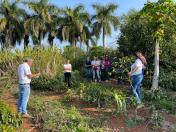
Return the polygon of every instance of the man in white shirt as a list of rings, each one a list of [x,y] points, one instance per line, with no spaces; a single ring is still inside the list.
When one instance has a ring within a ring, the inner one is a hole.
[[[27,112],[27,104],[29,99],[30,91],[30,85],[31,79],[32,77],[36,77],[40,76],[40,73],[36,74],[32,74],[30,68],[31,65],[32,67],[33,61],[31,58],[27,58],[24,62],[24,63],[19,65],[18,70],[18,77],[19,89],[18,106],[18,112],[23,115],[21,116],[28,118],[26,117],[30,117]]]
[[[95,59],[91,62],[93,74],[93,80],[96,81],[96,77],[97,77],[97,80],[100,81],[101,81],[100,74],[100,69],[101,61],[96,57],[93,58]]]
[[[71,79],[72,65],[70,63],[70,59],[69,61],[68,59],[66,64],[64,64],[64,71],[65,81],[68,85],[68,87],[71,87]]]

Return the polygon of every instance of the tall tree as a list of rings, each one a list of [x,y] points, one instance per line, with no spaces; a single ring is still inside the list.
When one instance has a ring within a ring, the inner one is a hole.
[[[53,5],[49,4],[49,0],[41,0],[38,2],[31,2],[27,3],[29,8],[33,11],[33,13],[25,22],[25,28],[27,32],[33,36],[33,39],[38,38],[39,43],[42,48],[43,44],[42,42],[44,38],[44,37],[48,31],[48,27],[50,27],[51,22],[52,24],[52,20],[51,16],[54,11],[54,14],[56,9],[57,11],[57,8]]]
[[[119,24],[119,21],[117,16],[114,15],[115,10],[116,12],[117,6],[118,5],[110,4],[104,6],[97,4],[93,4],[95,5],[92,5],[96,12],[96,16],[95,14],[92,18],[93,23],[94,21],[94,28],[93,32],[94,32],[97,38],[99,38],[102,31],[103,47],[105,48],[106,44],[105,46],[106,41],[105,43],[105,36],[107,35],[111,35],[112,33],[112,29],[110,28],[114,27],[114,29],[118,29],[117,28]]]
[[[16,41],[21,41],[21,40],[23,37],[24,31],[23,22],[23,18],[26,14],[25,10],[21,9],[18,7],[19,1],[17,0],[13,2],[9,2],[9,0],[4,0],[0,5],[0,16],[1,14],[0,23],[0,27],[1,35],[2,33],[5,37],[4,43],[6,43],[2,46],[8,48],[11,46],[14,46],[16,43]]]
[[[85,42],[87,37],[85,36],[87,35],[86,31],[88,31],[87,28],[85,28],[90,20],[88,19],[90,18],[88,13],[84,10],[84,6],[83,5],[79,5],[74,8],[66,7],[68,8],[63,9],[62,13],[62,17],[60,18],[61,22],[60,28],[58,30],[58,38],[63,41],[64,40],[66,40],[70,42],[71,46],[75,47],[78,40],[82,40],[80,41]]]
[[[154,73],[152,85],[152,90],[154,90],[158,89],[159,75],[159,54],[160,50],[159,48],[164,38],[165,33],[167,30],[168,26],[173,27],[171,28],[176,29],[176,20],[175,22],[176,14],[176,4],[174,1],[170,0],[160,0],[157,2],[148,2],[141,11],[140,13],[141,13],[140,17],[146,19],[146,17],[151,26],[152,30],[152,32],[151,33],[155,41],[155,50],[154,69]]]

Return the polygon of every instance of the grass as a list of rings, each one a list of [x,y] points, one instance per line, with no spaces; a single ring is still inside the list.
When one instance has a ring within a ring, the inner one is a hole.
[[[35,124],[41,124],[40,127],[43,131],[57,131],[55,130],[64,131],[68,131],[72,130],[76,132],[77,131],[97,131],[102,131],[102,125],[103,123],[99,119],[97,120],[87,115],[82,115],[82,114],[76,107],[72,106],[64,105],[61,101],[57,100],[49,100],[44,97],[40,96],[40,97],[36,95],[32,95],[29,104],[30,111],[33,116],[34,116],[34,120]]]
[[[37,91],[32,91],[30,98],[29,107],[29,111],[34,117],[34,122],[36,126],[38,126],[41,131],[67,131],[71,131],[75,132],[80,131],[98,131],[113,130],[107,126],[110,117],[114,114],[115,104],[114,107],[109,107],[107,104],[108,108],[103,110],[96,108],[96,103],[91,106],[88,102],[82,106],[80,106],[77,103],[84,100],[85,95],[84,90],[87,84],[80,84],[83,92],[82,94],[79,88],[75,89],[71,89],[66,92],[61,94],[52,92],[44,91],[45,92]],[[167,103],[171,101],[175,102],[171,97],[167,98],[166,97],[165,93],[158,93],[155,95],[149,96],[152,94],[145,95],[145,99],[146,107],[152,103],[157,108],[166,109],[170,109],[170,105]],[[148,117],[144,117],[140,115],[126,115],[124,121],[124,127],[130,129],[136,127],[134,126],[143,125],[146,118],[151,118],[151,112]],[[14,81],[10,86],[10,89],[6,88],[16,99],[17,96],[17,85],[13,85]],[[89,111],[83,110],[83,107],[88,107],[90,106],[97,110],[98,115],[94,115]],[[127,102],[127,109],[125,113],[130,111],[134,109],[134,106],[130,104],[131,101]],[[55,96],[59,96],[63,95],[61,99],[59,98],[49,98]],[[121,114],[119,115],[114,115],[116,120],[120,116],[124,116]],[[113,90],[112,86],[106,86],[106,89],[112,89]],[[89,87],[96,87],[97,85],[93,84],[94,85],[89,84]],[[111,110],[109,113],[104,111],[110,108]],[[116,103],[111,100],[111,106]],[[100,85],[98,83],[98,88],[102,90]],[[87,94],[93,97],[92,94],[93,92]],[[75,98],[78,101],[78,102],[75,102]],[[125,91],[121,93],[126,94]],[[118,126],[120,124],[117,124],[117,128]]]

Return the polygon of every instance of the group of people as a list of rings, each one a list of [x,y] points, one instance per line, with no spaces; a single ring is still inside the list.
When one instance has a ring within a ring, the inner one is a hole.
[[[33,60],[30,58],[26,58],[28,59],[25,59],[24,63],[19,65],[18,70],[18,78],[19,88],[18,107],[18,112],[24,117],[30,117],[27,112],[27,104],[29,99],[30,91],[30,86],[31,78],[35,78],[40,76],[40,72],[36,74],[32,74],[30,68],[32,65],[33,64]],[[138,105],[137,108],[141,108],[143,106],[142,103],[141,84],[142,83],[144,70],[147,65],[147,62],[145,58],[142,54],[141,52],[136,52],[136,57],[137,57],[135,61],[131,66],[131,70],[128,74],[131,79],[131,85],[132,91],[136,99]],[[106,56],[101,59],[101,60],[96,57],[91,61],[88,57],[85,64],[87,80],[90,81],[92,80],[100,82],[102,80],[108,81],[109,79],[109,72],[111,67],[111,63],[107,56]],[[64,70],[65,80],[68,84],[69,88],[71,85],[71,80],[72,64],[71,66],[69,59],[65,65],[64,63]]]
[[[109,74],[111,66],[111,63],[109,59],[108,60],[108,56],[106,56],[101,59],[97,58],[99,57],[94,57],[92,61],[91,61],[89,57],[87,59],[85,63],[86,73],[86,75],[87,81],[91,81],[91,80],[99,82],[102,81],[109,81]]]

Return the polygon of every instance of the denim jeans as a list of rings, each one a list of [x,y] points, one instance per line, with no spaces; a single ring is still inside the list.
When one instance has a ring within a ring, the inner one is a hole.
[[[131,77],[132,83],[132,91],[134,95],[136,98],[138,104],[140,104],[142,99],[141,89],[141,85],[143,78],[143,74],[138,74],[140,75],[134,75]]]
[[[97,77],[98,82],[99,81],[101,81],[100,76],[100,70],[98,68],[97,70],[93,70],[93,80],[95,81]]]
[[[86,68],[86,75],[87,81],[90,81],[91,79],[91,69],[90,68]]]
[[[108,66],[106,69],[106,80],[110,80],[109,76],[110,68]]]
[[[28,84],[24,84],[26,85],[19,85],[19,93],[18,97],[19,95],[18,100],[18,111],[19,113],[23,113],[26,114],[27,112],[27,104],[29,99],[30,91],[30,85]]]

